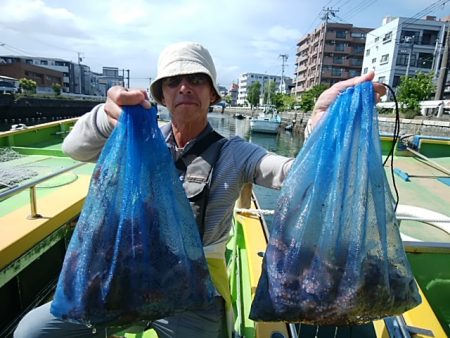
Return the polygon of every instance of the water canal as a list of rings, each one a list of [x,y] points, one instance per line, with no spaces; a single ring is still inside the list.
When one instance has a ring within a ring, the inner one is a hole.
[[[231,115],[215,113],[209,113],[208,118],[212,126],[225,137],[239,136],[248,141],[259,145],[271,152],[281,155],[291,157],[295,157],[303,144],[303,135],[294,134],[288,131],[281,130],[277,135],[273,135],[256,133],[251,133],[250,128],[250,120],[246,119],[241,120],[233,118]],[[279,194],[278,190],[271,189],[254,185],[254,190],[262,209],[274,209]],[[270,228],[272,216],[265,216],[267,222]]]

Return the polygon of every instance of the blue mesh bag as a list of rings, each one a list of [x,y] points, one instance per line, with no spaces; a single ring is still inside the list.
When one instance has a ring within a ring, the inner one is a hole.
[[[341,325],[360,324],[388,316],[399,314],[419,304],[421,300],[402,243],[394,209],[394,202],[383,167],[373,86],[372,82],[365,82],[341,93],[303,147],[294,162],[281,190],[274,217],[271,236],[263,260],[262,272],[251,308],[250,318],[254,320],[298,322],[319,325]]]
[[[58,318],[91,326],[122,326],[143,320],[148,321],[158,319],[182,311],[202,308],[210,303],[214,293],[207,266],[197,225],[190,205],[180,181],[172,158],[157,124],[156,109],[146,110],[140,106],[125,106],[118,123],[106,144],[95,167],[90,185],[89,192],[68,248],[50,312]]]

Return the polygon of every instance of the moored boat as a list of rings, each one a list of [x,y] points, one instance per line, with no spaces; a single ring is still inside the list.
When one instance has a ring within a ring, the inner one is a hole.
[[[277,134],[279,128],[281,124],[281,117],[275,111],[270,109],[271,110],[266,110],[258,115],[256,118],[252,118],[250,122],[250,128],[251,132],[265,133],[270,134]]]
[[[353,337],[408,337],[398,332],[416,332],[416,337],[427,337],[432,333],[436,338],[449,336],[450,305],[450,234],[445,230],[446,219],[436,219],[437,214],[448,216],[450,208],[448,174],[444,171],[450,167],[450,142],[446,139],[422,137],[417,137],[416,146],[412,143],[396,151],[394,167],[408,174],[410,181],[396,179],[401,205],[411,206],[401,210],[401,231],[405,236],[405,247],[424,300],[420,306],[396,318],[389,318],[362,326],[350,328],[333,328],[281,323],[256,323],[248,319],[251,302],[260,273],[262,259],[269,233],[263,218],[257,215],[240,212],[235,215],[235,228],[227,247],[227,260],[236,317],[234,325],[236,336],[255,337],[315,337],[318,331],[320,337],[348,337],[350,332]],[[5,162],[1,162],[0,170],[4,170],[0,190],[0,312],[0,337],[10,337],[19,319],[33,307],[50,299],[64,257],[65,249],[87,193],[94,165],[77,162],[65,156],[61,150],[61,143],[77,119],[69,119],[0,134],[0,150],[5,153]],[[157,337],[152,330],[141,334],[126,334],[127,337]],[[241,204],[248,209],[261,209],[253,197],[252,206]],[[392,139],[385,135],[383,149],[387,150]],[[389,174],[391,167],[387,163],[386,169]],[[419,207],[426,210],[417,210],[412,207]]]

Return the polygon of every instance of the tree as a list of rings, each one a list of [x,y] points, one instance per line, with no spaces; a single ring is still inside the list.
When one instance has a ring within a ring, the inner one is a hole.
[[[52,86],[52,88],[56,96],[62,95],[61,94],[61,85],[58,83],[54,83]]]
[[[22,78],[23,79],[19,79],[19,84],[21,89],[22,89],[27,93],[36,93],[37,84],[36,81],[30,79]]]
[[[296,105],[296,100],[295,96],[286,94],[283,94],[282,99],[283,106],[282,107],[283,110],[290,110],[294,109],[295,103]]]
[[[312,87],[310,90],[306,91],[301,95],[299,104],[302,111],[307,112],[312,111],[312,110],[317,99],[329,86],[325,84],[320,84]]]
[[[425,74],[420,72],[415,75],[416,76],[410,77],[402,76],[400,84],[397,90],[398,97],[398,101],[401,102],[400,109],[406,118],[412,118],[415,116],[420,114],[420,101],[430,98],[435,89],[435,87],[432,81],[433,75],[432,73]]]
[[[270,80],[264,84],[264,90],[263,103],[266,104],[274,104],[274,98],[276,89],[276,85],[275,81],[271,80]]]
[[[247,99],[251,106],[252,109],[254,107],[252,106],[257,106],[259,102],[260,96],[260,90],[261,86],[259,82],[256,81],[251,84],[248,90]]]
[[[226,95],[224,99],[227,104],[230,105],[231,105],[232,99],[231,95]]]

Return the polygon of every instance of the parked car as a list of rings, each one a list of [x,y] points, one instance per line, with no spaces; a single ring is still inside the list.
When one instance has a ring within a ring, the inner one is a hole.
[[[18,92],[18,88],[12,83],[7,81],[0,81],[0,94],[7,94],[9,93],[14,94]]]

